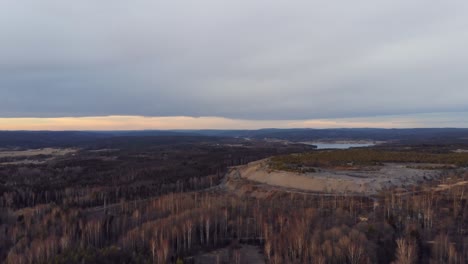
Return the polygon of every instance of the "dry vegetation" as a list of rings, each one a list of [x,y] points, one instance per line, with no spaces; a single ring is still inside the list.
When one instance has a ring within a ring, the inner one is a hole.
[[[10,165],[33,164],[42,164],[64,156],[76,153],[79,149],[69,148],[43,148],[41,149],[13,150],[0,150],[0,165]]]
[[[458,153],[452,152],[444,153],[440,153],[408,151],[394,151],[370,149],[348,149],[350,150],[317,151],[300,154],[279,156],[272,158],[270,166],[274,169],[281,170],[287,170],[296,171],[302,167],[347,167],[352,168],[356,166],[367,166],[380,165],[391,162],[396,163],[419,163],[446,164],[464,167],[468,167],[468,153]]]
[[[406,192],[384,191],[371,197],[346,195],[318,195],[314,193],[290,191],[254,183],[240,177],[223,178],[226,166],[238,165],[276,154],[301,151],[278,146],[218,147],[203,145],[178,146],[173,145],[145,150],[94,153],[89,159],[90,153],[49,166],[61,173],[61,181],[57,179],[56,186],[68,187],[61,189],[39,186],[22,172],[16,174],[21,180],[15,183],[5,173],[15,171],[16,167],[3,168],[4,189],[0,201],[2,209],[0,215],[0,249],[2,262],[10,263],[203,263],[210,254],[221,263],[246,263],[242,253],[249,249],[256,261],[267,263],[441,263],[462,264],[468,261],[468,185],[463,183],[468,180],[468,174],[463,170],[449,170],[432,182],[415,186]],[[37,173],[41,175],[47,174],[53,185],[55,177],[50,168],[41,167]],[[117,160],[101,159],[104,155],[117,156]],[[89,179],[73,180],[86,175],[91,175]],[[263,256],[260,260],[253,255],[259,253]],[[75,171],[78,166],[83,171]]]
[[[18,150],[6,150],[0,151],[0,158],[9,157],[27,157],[43,155],[60,156],[66,155],[67,154],[74,153],[78,150],[75,149],[59,148],[42,148],[44,149],[40,149]]]

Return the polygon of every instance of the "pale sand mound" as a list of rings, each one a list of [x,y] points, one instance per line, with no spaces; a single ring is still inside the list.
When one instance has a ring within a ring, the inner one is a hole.
[[[403,187],[436,177],[440,174],[440,170],[427,170],[414,168],[413,164],[395,164],[389,163],[369,171],[349,171],[324,169],[316,173],[298,173],[282,171],[273,171],[269,169],[267,160],[261,160],[242,166],[234,167],[230,174],[230,177],[241,177],[250,180],[271,185],[315,192],[337,192],[342,193],[346,192],[371,194],[375,193],[384,188],[395,187]]]

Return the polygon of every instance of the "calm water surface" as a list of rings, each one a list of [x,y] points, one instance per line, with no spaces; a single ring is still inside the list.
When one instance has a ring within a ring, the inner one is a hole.
[[[313,143],[308,143],[308,144],[317,146],[317,149],[346,149],[358,147],[368,147],[376,145],[372,143],[329,143],[315,142],[311,142]]]

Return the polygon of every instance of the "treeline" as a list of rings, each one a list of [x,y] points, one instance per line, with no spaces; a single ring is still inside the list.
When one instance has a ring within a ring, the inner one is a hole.
[[[468,260],[468,205],[466,196],[468,185],[450,185],[452,181],[467,180],[468,175],[460,175],[450,175],[444,183],[452,187],[440,190],[419,188],[408,194],[390,192],[382,193],[376,200],[363,197],[341,196],[323,196],[278,192],[268,199],[241,197],[215,189],[203,192],[172,193],[148,200],[122,201],[118,203],[86,208],[75,207],[67,208],[51,204],[37,206],[16,211],[3,210],[1,216],[1,247],[4,251],[4,263],[93,263],[118,259],[121,263],[189,263],[200,251],[207,251],[239,243],[257,244],[262,250],[267,263],[440,263],[463,264]]]
[[[305,151],[300,146],[223,146],[202,144],[194,146],[176,145],[138,150],[126,150],[103,152],[86,152],[42,165],[13,165],[0,168],[2,184],[0,199],[0,263],[194,263],[199,253],[227,247],[233,252],[231,263],[242,263],[237,244],[248,243],[259,247],[267,263],[441,263],[459,264],[468,262],[468,183],[468,174],[456,169],[438,181],[418,186],[406,193],[388,190],[375,197],[339,196],[318,196],[312,194],[276,191],[266,188],[263,195],[240,195],[222,187],[226,168],[269,156]],[[339,159],[326,152],[278,156],[272,160],[296,157],[315,155],[328,166],[361,159],[365,161],[378,154],[384,156],[387,163],[400,152],[365,150],[333,151]],[[416,160],[449,159],[438,154],[419,153]],[[263,190],[257,185],[257,193]]]
[[[99,255],[113,254],[122,255],[131,263],[170,263],[180,259],[189,261],[190,256],[202,251],[224,247],[235,241],[251,243],[264,247],[265,257],[273,263],[303,263],[322,259],[338,263],[349,258],[357,258],[361,261],[376,260],[377,255],[368,253],[367,248],[372,245],[361,229],[366,227],[358,227],[356,217],[369,206],[370,201],[362,199],[325,198],[321,199],[298,195],[281,195],[270,201],[245,199],[213,192],[183,193],[166,195],[149,201],[124,202],[99,209],[72,209],[64,210],[56,206],[43,206],[17,211],[18,218],[10,220],[12,225],[5,229],[6,236],[3,245],[10,248],[6,257],[6,263],[81,263],[84,258],[93,263]],[[360,239],[360,256],[350,255],[346,250],[353,245],[349,239]],[[382,258],[393,258],[390,254]]]
[[[184,192],[204,189],[218,184],[228,167],[243,164],[273,155],[307,150],[305,146],[289,146],[261,143],[247,142],[255,146],[227,146],[203,143],[199,143],[149,146],[145,148],[128,148],[119,150],[101,151],[84,151],[42,164],[28,164],[6,165],[0,166],[0,207],[16,209],[51,203],[66,206],[79,206],[83,207],[101,205],[104,201],[108,203],[116,203],[122,199],[127,200],[143,199],[173,192]]]

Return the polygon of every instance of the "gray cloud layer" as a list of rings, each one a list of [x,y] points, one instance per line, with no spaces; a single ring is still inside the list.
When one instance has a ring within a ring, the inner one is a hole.
[[[468,1],[372,1],[272,1],[246,0],[228,1],[210,0],[188,1],[124,1],[2,0],[0,6],[0,117],[14,117],[126,115],[165,116],[217,116],[253,119],[300,119],[348,117],[458,111],[468,111]]]

